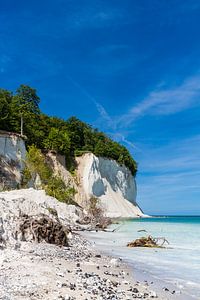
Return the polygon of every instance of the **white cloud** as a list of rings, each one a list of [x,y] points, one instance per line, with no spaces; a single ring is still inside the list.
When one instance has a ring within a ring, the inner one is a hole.
[[[164,89],[160,89],[150,92],[148,96],[142,101],[137,104],[131,108],[129,112],[119,117],[118,120],[119,124],[126,126],[134,121],[138,118],[140,118],[146,115],[168,115],[180,112],[192,106],[200,103],[200,75],[197,75],[186,80],[180,85],[172,88]]]
[[[161,116],[174,114],[185,110],[200,104],[200,75],[197,75],[190,78],[186,79],[183,83],[178,86],[171,88],[165,89],[160,87],[154,91],[150,92],[148,96],[130,109],[128,112],[119,116],[114,116],[110,115],[100,103],[96,103],[96,106],[101,118],[102,118],[103,127],[109,129],[113,129],[117,130],[117,132],[121,130],[121,128],[126,128],[138,119],[150,115]],[[100,120],[97,121],[100,123]]]
[[[121,142],[127,145],[131,148],[137,149],[139,151],[141,150],[131,141],[127,138],[127,133],[121,132],[115,132],[113,133],[108,133],[112,138],[113,139],[118,142]]]
[[[101,117],[109,123],[112,123],[112,119],[109,115],[105,109],[100,103],[96,102],[95,101],[96,107]]]

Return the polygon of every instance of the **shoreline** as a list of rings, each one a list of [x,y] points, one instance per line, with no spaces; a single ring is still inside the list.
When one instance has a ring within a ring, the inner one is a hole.
[[[195,298],[185,293],[173,283],[167,282],[151,273],[143,268],[135,267],[133,262],[127,261],[127,262],[133,270],[135,279],[139,280],[141,282],[147,283],[150,287],[152,282],[153,282],[152,287],[157,294],[160,295],[166,295],[170,298],[168,299],[191,300],[195,300],[198,298]],[[172,292],[175,291],[173,295]]]
[[[133,261],[127,258],[123,257],[118,253],[113,251],[113,249],[110,250],[112,251],[106,250],[106,249],[99,246],[95,241],[94,236],[94,232],[92,233],[92,237],[91,239],[90,234],[91,232],[84,231],[83,235],[86,239],[90,241],[94,248],[99,250],[103,254],[108,256],[122,259],[123,263],[127,265],[129,269],[132,274],[133,280],[136,282],[140,282],[141,284],[150,288],[158,295],[158,299],[166,299],[173,300],[171,299],[178,300],[196,300],[197,298],[187,294],[174,284],[166,281],[160,278],[155,275],[150,273],[150,271],[144,267],[140,265],[135,266]]]
[[[70,247],[60,247],[50,244],[43,243],[37,244],[29,242],[22,242],[18,249],[8,249],[1,250],[0,294],[0,299],[13,300],[21,300],[29,299],[34,300],[39,299],[52,300],[56,299],[69,300],[74,300],[97,299],[101,300],[108,299],[114,300],[123,299],[147,299],[170,300],[167,295],[163,296],[157,295],[151,287],[134,280],[130,266],[125,261],[121,261],[109,255],[105,255],[100,251],[92,246],[93,245],[81,235],[73,233],[70,243]]]

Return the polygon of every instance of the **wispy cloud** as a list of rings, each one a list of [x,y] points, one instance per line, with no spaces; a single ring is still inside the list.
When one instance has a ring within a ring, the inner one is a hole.
[[[150,211],[168,213],[173,213],[173,210],[181,212],[182,206],[189,214],[190,204],[190,199],[199,199],[198,195],[200,195],[200,156],[199,152],[200,142],[200,135],[196,135],[189,138],[174,141],[167,145],[149,148],[143,152],[140,160],[140,171],[137,178],[138,186],[138,201],[148,208]],[[153,199],[156,204],[152,210],[148,203]],[[196,205],[198,211],[198,206],[193,202],[193,209]],[[177,206],[180,205],[180,207],[174,207],[175,202]]]
[[[138,118],[140,118],[146,115],[168,115],[180,112],[192,106],[200,103],[200,75],[197,75],[186,80],[180,85],[172,88],[164,89],[157,89],[154,91],[150,92],[148,96],[143,100],[131,108],[129,112],[123,115],[118,118],[118,123],[122,125],[123,124],[126,126],[134,121]]]
[[[121,115],[115,116],[111,115],[103,106],[101,103],[94,102],[100,115],[101,121],[99,118],[98,123],[102,123],[104,128],[108,130],[111,129],[120,132],[122,128],[126,128],[138,119],[147,116],[151,115],[160,116],[166,116],[181,112],[185,110],[200,104],[200,75],[197,75],[187,79],[181,84],[175,87],[163,88],[163,84],[153,91],[151,91],[147,97],[139,102],[135,105],[127,112]]]
[[[95,101],[95,104],[100,116],[100,119],[97,120],[97,124],[98,123],[100,122],[102,126],[103,121],[104,122],[104,126],[102,127],[106,127],[111,129],[116,130],[116,123],[113,118],[109,115],[104,107],[99,103]]]
[[[177,113],[194,106],[195,105],[200,104],[200,76],[197,75],[187,79],[180,85],[172,88],[164,89],[162,84],[157,90],[150,92],[146,98],[137,104],[128,112],[119,116],[112,116],[100,103],[94,102],[96,106],[100,116],[97,121],[97,124],[111,135],[114,139],[127,145],[130,147],[135,149],[139,152],[143,152],[143,147],[138,146],[139,143],[130,141],[128,134],[124,134],[123,129],[132,125],[132,122],[149,115],[161,115],[165,116]],[[153,170],[157,170],[157,172],[173,172],[173,170],[183,171],[184,168],[193,168],[200,167],[199,153],[194,150],[194,145],[200,144],[200,137],[196,136],[195,138],[191,138],[186,141],[179,142],[179,147],[177,148],[174,144],[165,146],[162,150],[152,150],[148,149],[147,153],[149,153],[147,160],[143,157],[140,166],[143,171],[148,168],[150,172]],[[174,156],[171,157],[166,160],[166,153],[174,153]],[[157,158],[152,161],[152,157]]]
[[[80,7],[70,15],[68,17],[68,26],[72,29],[79,30],[83,30],[89,28],[98,28],[116,25],[124,19],[125,20],[124,14],[118,9],[113,7],[109,8],[108,4],[104,7],[96,5],[90,3],[90,5],[85,5]]]
[[[111,117],[105,109],[100,103],[95,102],[96,106],[100,116],[101,117],[96,120],[95,124],[100,125],[101,128],[105,128],[107,133],[110,137],[116,141],[124,144],[128,146],[129,148],[140,150],[127,136],[128,136],[128,132],[124,132],[124,131],[117,128],[117,123],[114,117]]]
[[[108,132],[108,135],[112,137],[111,138],[118,142],[120,142],[126,144],[129,148],[136,149],[139,151],[141,150],[129,139],[127,137],[128,134],[123,132],[122,130],[122,132],[118,131],[119,132],[115,131],[117,132]]]

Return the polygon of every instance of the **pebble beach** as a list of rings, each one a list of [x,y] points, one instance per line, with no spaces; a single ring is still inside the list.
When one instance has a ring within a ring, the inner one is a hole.
[[[19,248],[13,249],[5,249],[1,251],[0,295],[0,299],[9,300],[16,300],[29,299],[33,300],[40,299],[52,300],[56,299],[73,300],[112,299],[110,300],[125,299],[173,299],[165,295],[157,295],[148,284],[141,283],[133,279],[131,269],[120,259],[105,255],[92,247],[91,243],[80,235],[75,233],[71,237],[68,247],[60,247],[45,243],[38,244],[29,242],[22,242]]]

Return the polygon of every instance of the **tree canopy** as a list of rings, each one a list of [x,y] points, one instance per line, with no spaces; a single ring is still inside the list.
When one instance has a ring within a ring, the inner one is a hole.
[[[15,115],[20,117],[20,129],[22,136],[23,134],[24,124],[24,120],[25,122],[39,113],[39,103],[40,99],[37,95],[36,90],[28,86],[24,85],[20,85],[20,86],[17,90],[15,95],[13,97],[12,101],[12,105],[13,113],[15,113]]]
[[[132,174],[135,175],[137,171],[137,164],[128,151],[124,146],[112,140],[108,136],[82,121],[73,116],[67,120],[56,117],[52,117],[44,114],[40,111],[39,106],[40,99],[37,94],[36,90],[26,85],[21,85],[15,93],[0,88],[0,129],[3,130],[20,133],[23,124],[23,132],[27,137],[27,145],[34,145],[40,149],[54,150],[61,154],[64,154],[69,162],[74,160],[75,156],[80,155],[86,152],[91,152],[98,156],[116,160],[119,164],[124,165],[129,168]],[[68,163],[68,167],[72,164]]]

